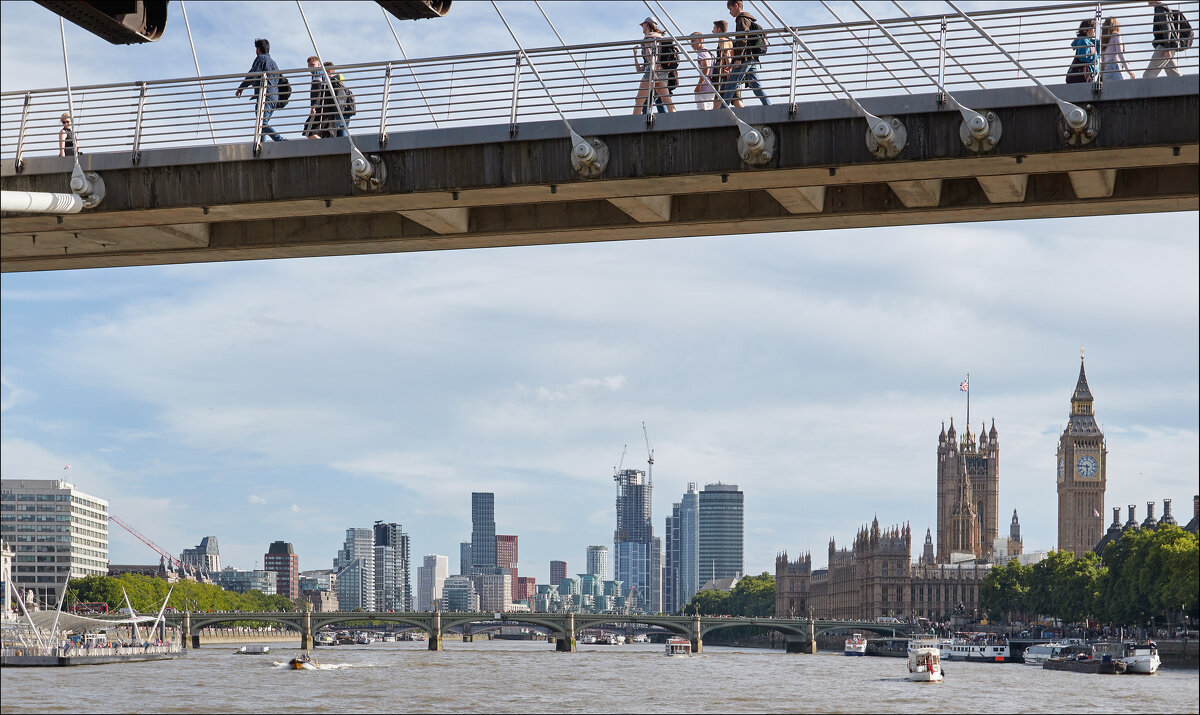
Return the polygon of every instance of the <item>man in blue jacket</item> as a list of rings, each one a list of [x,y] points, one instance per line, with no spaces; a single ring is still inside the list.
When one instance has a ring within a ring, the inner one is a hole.
[[[270,137],[275,141],[284,141],[283,137],[274,130],[268,123],[273,113],[277,109],[279,76],[279,67],[269,54],[270,44],[268,40],[260,38],[254,40],[256,55],[246,79],[239,86],[234,95],[240,97],[244,88],[249,87],[254,87],[256,98],[261,88],[263,72],[268,72],[266,82],[267,86],[264,101],[263,123],[262,132]]]

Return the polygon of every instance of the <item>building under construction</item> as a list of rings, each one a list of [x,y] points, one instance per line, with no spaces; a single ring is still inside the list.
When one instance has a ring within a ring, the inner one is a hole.
[[[617,486],[616,509],[617,527],[614,533],[614,579],[623,582],[631,591],[630,609],[634,612],[659,613],[662,609],[661,566],[662,562],[661,539],[654,536],[652,522],[652,485],[645,471],[631,469],[618,469],[614,475]]]

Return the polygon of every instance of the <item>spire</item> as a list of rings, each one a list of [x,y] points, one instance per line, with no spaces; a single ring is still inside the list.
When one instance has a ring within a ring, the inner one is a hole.
[[[946,430],[945,421],[942,421],[941,426],[941,431],[939,437],[939,442],[944,442],[946,438]]]
[[[995,420],[993,416],[992,421],[992,425],[989,434],[990,441],[995,441],[998,435],[998,433],[995,424]]]
[[[1083,357],[1081,354],[1081,363],[1079,375],[1072,401],[1091,401],[1093,398],[1088,385],[1086,377]]]

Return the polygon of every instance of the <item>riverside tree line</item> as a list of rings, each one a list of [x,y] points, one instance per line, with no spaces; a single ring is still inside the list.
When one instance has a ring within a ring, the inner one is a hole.
[[[1160,525],[1157,530],[1129,530],[1105,546],[1102,556],[1090,552],[1079,558],[1065,552],[1050,552],[1047,558],[1031,566],[1022,565],[1015,559],[1004,566],[995,566],[981,583],[980,594],[983,607],[994,618],[1011,621],[1019,614],[1026,623],[1030,615],[1044,615],[1059,619],[1065,624],[1082,622],[1089,619],[1115,626],[1140,626],[1159,616],[1172,625],[1180,614],[1194,620],[1198,615],[1198,593],[1200,589],[1200,558],[1197,536],[1174,525]]]

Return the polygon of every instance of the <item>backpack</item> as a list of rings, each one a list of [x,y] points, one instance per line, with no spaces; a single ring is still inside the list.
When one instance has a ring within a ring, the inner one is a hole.
[[[275,109],[277,110],[285,108],[289,102],[292,91],[290,83],[286,76],[278,74],[277,95],[277,100],[275,104]]]
[[[676,70],[678,67],[678,48],[670,39],[661,39],[659,49],[659,66],[664,70]]]
[[[356,108],[354,96],[350,89],[344,85],[340,84],[335,89],[335,95],[342,113],[343,118],[347,120],[353,117],[356,113]]]
[[[1171,40],[1177,49],[1184,50],[1189,49],[1192,45],[1193,34],[1191,26],[1182,12],[1177,9],[1172,9],[1167,12],[1171,27],[1170,34]]]
[[[745,37],[745,50],[746,54],[753,57],[757,57],[766,53],[768,44],[765,34],[755,18],[747,13],[743,13],[750,21],[749,33]]]

